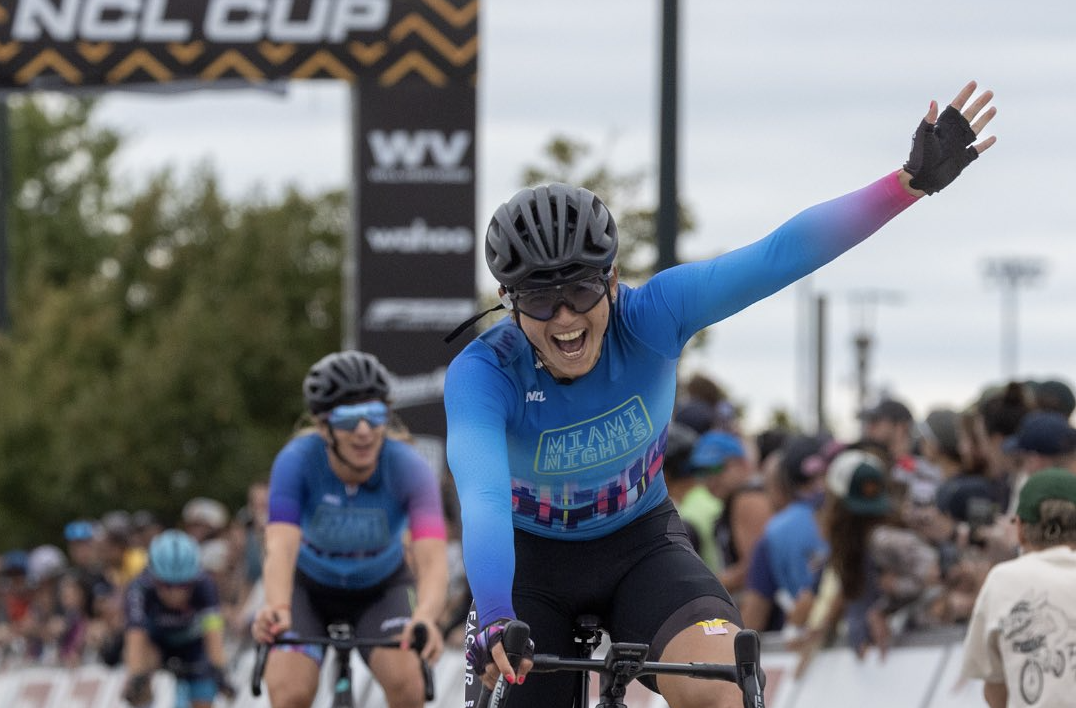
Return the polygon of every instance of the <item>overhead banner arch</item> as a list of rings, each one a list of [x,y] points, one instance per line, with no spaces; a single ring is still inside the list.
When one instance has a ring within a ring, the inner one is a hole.
[[[433,88],[473,87],[477,64],[477,0],[181,0],[6,0],[0,8],[0,86],[23,89],[58,89],[74,87],[117,87],[126,84],[167,83],[184,80],[210,82],[234,78],[255,83],[278,79],[334,79],[362,83],[373,81],[385,88],[415,76]]]
[[[443,471],[444,424],[442,403],[445,366],[464,343],[449,346],[440,342],[445,330],[470,315],[475,302],[476,98],[478,55],[478,0],[4,0],[0,7],[0,91],[116,89],[138,85],[255,85],[278,80],[339,80],[352,84],[352,212],[345,277],[344,343],[378,354],[397,377],[396,405],[427,457]]]

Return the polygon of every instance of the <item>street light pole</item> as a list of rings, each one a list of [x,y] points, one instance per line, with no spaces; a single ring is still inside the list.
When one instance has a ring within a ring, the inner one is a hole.
[[[677,174],[678,74],[678,18],[679,0],[662,0],[661,94],[659,166],[659,199],[656,223],[657,257],[656,271],[660,271],[677,264],[676,245],[679,223]]]
[[[1015,257],[989,259],[986,263],[984,272],[987,280],[996,283],[1001,291],[1000,345],[1002,376],[1007,380],[1012,380],[1018,375],[1018,292],[1020,288],[1032,285],[1044,274],[1045,269],[1040,259]]]
[[[857,321],[853,335],[853,343],[856,361],[856,413],[863,411],[871,394],[870,377],[870,367],[874,338],[875,323],[874,318],[876,306],[880,304],[900,304],[902,294],[898,291],[874,288],[855,290],[848,295],[856,314]]]

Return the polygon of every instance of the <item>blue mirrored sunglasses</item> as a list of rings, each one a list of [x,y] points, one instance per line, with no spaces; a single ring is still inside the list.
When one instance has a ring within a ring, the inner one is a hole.
[[[511,295],[513,307],[520,312],[536,320],[547,321],[553,318],[561,305],[565,305],[571,310],[581,315],[594,308],[606,294],[608,289],[608,278],[605,274],[550,287],[530,290],[519,290]]]
[[[364,420],[372,427],[380,427],[387,423],[389,410],[387,405],[381,401],[375,400],[356,404],[337,406],[328,413],[326,420],[333,429],[344,431],[352,431]]]

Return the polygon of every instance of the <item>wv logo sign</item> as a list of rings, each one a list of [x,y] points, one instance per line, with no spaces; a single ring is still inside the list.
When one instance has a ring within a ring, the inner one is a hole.
[[[400,129],[391,131],[373,130],[365,136],[375,165],[367,171],[367,177],[373,183],[463,183],[472,181],[474,171],[465,162],[473,142],[473,133],[467,130],[458,130],[448,133],[439,130],[427,129],[410,131]]]

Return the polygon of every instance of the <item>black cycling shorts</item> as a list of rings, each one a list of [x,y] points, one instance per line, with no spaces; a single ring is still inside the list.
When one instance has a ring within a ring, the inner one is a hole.
[[[740,629],[743,621],[730,595],[690,545],[683,522],[669,499],[654,510],[607,537],[585,541],[552,540],[515,530],[516,567],[512,603],[519,619],[529,624],[536,652],[570,657],[577,656],[572,632],[577,617],[584,614],[597,615],[612,641],[650,644],[649,659],[658,660],[671,638],[697,622],[720,627],[722,619]],[[510,702],[513,708],[570,708],[578,676],[573,672],[531,673],[522,686],[513,687]],[[474,706],[482,684],[468,671],[465,706]],[[638,679],[656,692],[656,680],[651,676]]]
[[[326,636],[326,628],[329,624],[347,622],[352,624],[354,636],[367,639],[388,638],[400,633],[409,621],[414,608],[415,592],[413,576],[406,564],[402,564],[393,574],[375,586],[357,590],[336,588],[320,584],[300,572],[296,572],[291,608],[292,622],[290,633],[294,636]],[[320,666],[325,654],[323,645],[280,645],[277,649],[300,651],[310,657]],[[370,648],[359,649],[364,661],[369,662]]]

